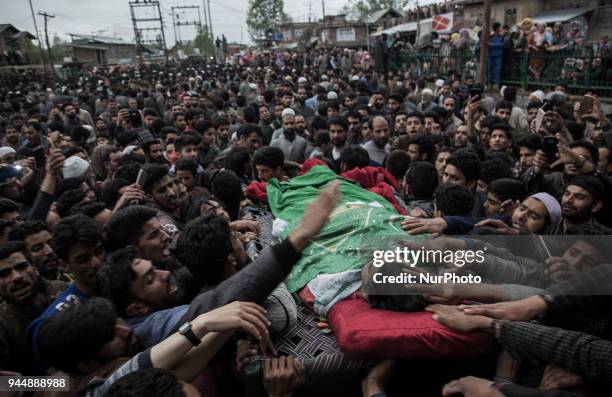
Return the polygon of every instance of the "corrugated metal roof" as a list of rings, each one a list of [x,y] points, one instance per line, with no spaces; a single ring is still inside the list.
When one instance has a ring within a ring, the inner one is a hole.
[[[410,22],[403,24],[397,25],[379,32],[377,32],[370,35],[373,36],[379,36],[385,33],[386,34],[391,35],[400,32],[400,33],[416,31],[417,29],[417,22]]]
[[[561,22],[565,22],[589,12],[593,10],[593,7],[581,7],[583,8],[578,8],[559,10],[551,11],[542,13],[532,18],[534,23],[544,23]]]
[[[374,12],[371,16],[370,15],[367,19],[368,23],[375,23],[381,18],[388,12],[392,11],[400,16],[400,17],[404,15],[403,13],[391,7]]]

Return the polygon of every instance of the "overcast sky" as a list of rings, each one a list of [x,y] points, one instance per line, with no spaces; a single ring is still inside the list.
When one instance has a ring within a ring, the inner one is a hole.
[[[67,33],[114,35],[133,42],[134,36],[128,0],[32,0],[35,13],[43,10],[57,17],[49,20],[49,32],[58,34],[62,39],[69,40]],[[210,0],[213,30],[215,35],[225,34],[229,41],[240,42],[242,35],[242,41],[246,43],[249,41],[246,24],[246,12],[249,0]],[[33,33],[34,28],[28,0],[0,0],[0,23],[11,23],[21,30],[27,30]],[[285,0],[285,11],[296,21],[307,21],[311,2],[312,18],[320,18],[322,14],[322,0]],[[204,0],[160,0],[164,20],[167,45],[172,46],[175,40],[171,16],[171,6],[202,6]],[[338,13],[347,0],[325,0],[325,10],[328,15]],[[195,31],[194,27],[182,26],[180,30],[182,40],[188,40],[194,37]],[[188,11],[181,17],[190,21],[197,19],[197,11]],[[36,15],[39,31],[43,32],[43,17]],[[143,11],[137,14],[137,18],[153,16]],[[419,0],[420,5],[433,0]],[[95,33],[95,32],[106,30],[102,33]]]

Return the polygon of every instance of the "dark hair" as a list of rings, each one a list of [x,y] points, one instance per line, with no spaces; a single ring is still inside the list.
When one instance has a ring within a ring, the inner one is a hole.
[[[460,149],[451,154],[447,160],[447,165],[452,165],[461,171],[465,177],[466,181],[475,181],[479,178],[480,168],[480,161],[477,155],[472,151],[468,149]]]
[[[492,181],[488,186],[488,192],[492,193],[502,202],[510,199],[510,200],[514,201],[519,200],[521,203],[527,196],[527,190],[524,184],[516,179],[508,178],[500,178]]]
[[[177,171],[182,170],[191,172],[194,177],[197,175],[198,165],[197,161],[195,159],[191,158],[185,158],[183,159],[177,160],[175,164],[175,171]]]
[[[144,152],[146,155],[150,155],[151,146],[158,144],[162,145],[161,144],[161,141],[158,139],[149,139],[142,144],[142,148]]]
[[[69,214],[72,215],[82,214],[91,218],[93,218],[99,214],[106,209],[105,204],[99,201],[87,201],[78,203],[71,208]]]
[[[407,114],[407,119],[412,118],[419,118],[422,124],[424,121],[424,114],[418,111],[412,111]]]
[[[432,138],[428,135],[420,134],[413,137],[409,139],[409,144],[413,144],[419,146],[419,153],[421,154],[425,153],[426,155],[425,161],[433,162],[435,159],[436,146]]]
[[[157,216],[157,211],[146,206],[140,205],[135,205],[124,208],[114,213],[111,217],[108,223],[107,230],[108,245],[111,250],[115,250],[128,245],[134,245],[138,240],[141,234],[142,227],[151,219]]]
[[[115,136],[115,141],[119,146],[124,147],[128,146],[130,143],[137,142],[138,140],[138,133],[132,130],[126,130],[128,131],[123,131],[119,133]]]
[[[160,131],[160,138],[161,136],[162,140],[165,140],[168,134],[179,134],[179,131],[173,126],[164,126]]]
[[[83,201],[86,197],[86,193],[79,188],[66,191],[60,195],[56,202],[56,210],[57,214],[61,217],[65,217],[69,214],[72,207],[77,204]]]
[[[84,215],[78,214],[67,217],[59,221],[52,233],[52,246],[56,254],[64,261],[68,261],[68,254],[71,247],[77,244],[88,246],[93,248],[101,239],[101,232],[99,227],[94,220]]]
[[[528,111],[532,109],[539,109],[541,107],[542,103],[538,100],[538,102],[530,102],[528,103],[526,108]]]
[[[239,177],[232,170],[221,170],[212,181],[211,186],[211,193],[221,200],[225,206],[231,220],[235,220],[238,219],[240,204],[243,198],[242,186]]]
[[[438,184],[438,177],[436,168],[432,163],[424,161],[417,161],[412,163],[411,163],[409,168],[405,175],[405,180],[410,186],[415,198],[431,199]]]
[[[589,192],[593,197],[593,201],[600,201],[605,199],[607,191],[606,186],[597,176],[591,175],[579,175],[574,177],[571,181],[567,183],[567,187],[572,185],[577,186]]]
[[[330,127],[327,121],[324,117],[318,116],[314,116],[311,122],[311,128],[313,131],[320,130],[326,130]]]
[[[263,133],[260,127],[254,124],[244,124],[239,128],[237,132],[237,136],[239,139],[242,138],[246,138],[253,133],[256,133],[258,136],[263,137]]]
[[[231,233],[229,225],[222,217],[214,215],[208,215],[199,217],[189,222],[179,236],[177,241],[176,250],[176,255],[180,262],[185,265],[198,281],[201,285],[212,286],[219,284],[223,279],[225,271],[224,265],[227,259],[228,254],[232,253],[231,237]],[[206,261],[201,260],[206,257]]]
[[[510,101],[505,100],[501,100],[499,101],[498,101],[495,107],[495,111],[499,110],[500,109],[506,109],[512,111],[513,105]]]
[[[384,165],[387,171],[393,175],[398,181],[405,175],[410,165],[410,158],[409,154],[405,151],[401,150],[394,150],[385,158]]]
[[[333,117],[333,118],[329,120],[328,125],[331,126],[332,124],[339,125],[346,131],[350,130],[349,129],[349,125],[348,122],[346,118],[341,116],[337,116],[339,117]]]
[[[504,88],[503,99],[505,100],[512,103],[516,101],[517,94],[517,90],[516,87],[510,86],[506,86],[505,90]]]
[[[19,209],[19,205],[15,202],[14,201],[7,198],[0,198],[0,216],[10,212],[17,212]]]
[[[126,179],[118,178],[105,183],[101,192],[101,199],[109,209],[114,207],[121,196],[120,189],[126,186],[128,186],[131,184]]]
[[[72,305],[65,308],[54,315],[46,318],[41,322],[38,334],[38,350],[42,359],[52,367],[70,373],[78,373],[78,362],[91,358],[108,342],[114,338],[117,313],[111,302],[102,298],[95,297]]]
[[[247,147],[241,146],[236,146],[231,149],[227,155],[224,160],[224,168],[234,171],[237,175],[241,175],[241,177],[244,172],[244,168],[251,160],[251,156],[250,152]]]
[[[214,124],[207,120],[200,120],[202,121],[198,121],[195,125],[194,128],[198,133],[203,135],[205,131],[206,131],[211,128],[215,128]]]
[[[196,146],[200,144],[200,140],[192,135],[185,133],[177,138],[175,142],[175,150],[178,152],[182,151],[183,148],[190,145]]]
[[[130,162],[125,164],[120,165],[115,173],[115,179],[122,179],[128,182],[128,184],[132,184],[136,182],[139,172],[142,167],[141,163],[134,162]]]
[[[139,397],[143,396],[152,397],[185,397],[182,385],[174,374],[170,371],[164,369],[154,368],[149,368],[129,373],[120,378],[109,387],[108,391],[103,395],[106,397]]]
[[[96,274],[96,291],[99,295],[112,301],[120,316],[127,317],[126,310],[132,301],[132,297],[130,292],[132,284],[136,277],[132,269],[132,264],[135,258],[141,258],[139,251],[133,247],[124,247],[116,251],[108,257],[105,264],[100,268]]]
[[[506,135],[507,139],[511,140],[512,136],[509,125],[505,123],[496,123],[498,124],[493,124],[490,128],[492,134],[494,130],[500,130],[504,131],[505,135]]]
[[[497,179],[506,178],[511,178],[513,177],[511,168],[506,163],[499,160],[484,160],[480,165],[480,170],[479,179],[488,184]]]
[[[158,112],[154,109],[149,107],[147,107],[143,109],[143,115],[144,117],[148,116],[152,116],[157,117],[159,116]]]
[[[463,186],[449,183],[447,183],[436,187],[434,194],[434,201],[438,210],[442,212],[444,216],[448,216],[469,215],[473,209],[474,203],[474,199],[472,193]]]
[[[542,146],[542,141],[540,136],[536,134],[529,134],[520,139],[517,143],[517,145],[520,150],[520,147],[526,147],[534,151],[541,150]]]
[[[144,170],[143,187],[143,191],[148,194],[151,194],[156,184],[165,177],[169,175],[169,170],[167,166],[160,164],[149,163],[144,165],[143,170]]]
[[[17,252],[21,252],[27,259],[29,256],[26,249],[26,244],[22,241],[10,241],[8,242],[0,243],[0,260],[4,260],[13,254]]]
[[[571,149],[572,148],[580,147],[585,149],[589,151],[591,154],[592,160],[595,165],[596,165],[599,160],[599,152],[597,146],[590,142],[585,140],[578,140],[573,142],[569,145]]]
[[[314,142],[315,146],[319,147],[323,145],[331,143],[330,142],[330,136],[328,131],[318,131],[315,136]]]
[[[346,164],[347,168],[346,171],[356,168],[360,168],[367,167],[370,161],[369,154],[363,147],[359,146],[350,146],[341,152],[340,158],[340,162]]]
[[[255,151],[253,158],[253,165],[262,165],[274,169],[277,167],[283,167],[284,163],[284,155],[281,149],[274,147],[263,147]]]

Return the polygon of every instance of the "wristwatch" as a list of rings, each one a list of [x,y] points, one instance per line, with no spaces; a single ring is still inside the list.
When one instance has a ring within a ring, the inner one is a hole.
[[[192,330],[192,325],[190,322],[186,322],[178,329],[178,333],[182,335],[190,341],[194,346],[198,346],[201,342],[201,340],[196,336]]]
[[[555,299],[554,295],[548,294],[539,294],[539,295],[545,302],[549,309],[553,308],[555,303]]]

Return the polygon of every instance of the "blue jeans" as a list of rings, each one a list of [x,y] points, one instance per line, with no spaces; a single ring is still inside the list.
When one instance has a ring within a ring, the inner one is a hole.
[[[493,57],[488,57],[487,68],[487,79],[489,84],[494,84],[499,86],[500,85],[502,65],[502,56],[497,56]]]

